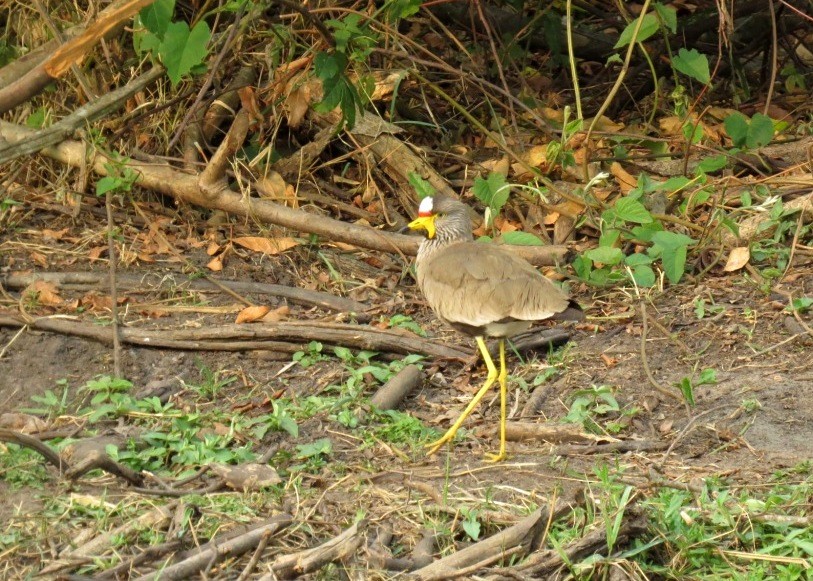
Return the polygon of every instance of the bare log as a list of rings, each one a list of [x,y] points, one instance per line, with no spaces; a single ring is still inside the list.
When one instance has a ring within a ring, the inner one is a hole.
[[[203,350],[240,351],[251,350],[283,350],[290,353],[291,341],[299,343],[296,350],[304,349],[302,343],[317,340],[327,344],[345,346],[354,348],[407,354],[420,353],[441,358],[464,359],[473,355],[473,349],[449,346],[418,337],[387,330],[348,324],[293,321],[251,325],[224,325],[195,329],[165,329],[151,330],[126,327],[120,329],[122,343],[146,347]],[[112,344],[112,329],[61,318],[43,317],[27,321],[12,315],[0,314],[0,326],[16,328],[27,326],[33,329],[79,336],[106,344]]]
[[[532,440],[540,440],[550,443],[592,443],[618,440],[605,436],[599,436],[585,432],[581,425],[571,424],[552,424],[525,422],[507,422],[506,427],[506,439],[511,441]]]
[[[391,410],[396,408],[411,390],[420,384],[424,375],[421,369],[416,365],[412,364],[405,367],[387,382],[375,393],[371,399],[371,404],[382,410]]]
[[[162,581],[172,581],[197,577],[200,572],[205,569],[210,562],[241,555],[257,546],[263,538],[275,534],[290,525],[293,519],[289,514],[281,514],[273,516],[264,524],[239,536],[220,543],[215,540],[208,544],[208,548],[199,551],[185,560],[162,569],[159,576]],[[134,581],[152,581],[156,578],[156,574],[152,573],[139,577]]]
[[[198,185],[198,175],[183,173],[167,165],[163,166],[135,161],[123,164],[138,175],[136,183],[142,187],[203,207],[222,210],[234,215],[248,217],[267,223],[275,224],[297,231],[316,234],[327,239],[375,250],[415,255],[420,241],[419,237],[387,232],[344,222],[294,209],[263,199],[251,198],[229,190],[222,192],[213,200],[201,191]],[[570,253],[567,247],[559,246],[536,247],[524,246],[510,246],[511,250],[536,265],[552,265],[566,261]],[[84,144],[76,141],[66,140],[55,146],[42,149],[41,154],[74,167],[81,167],[86,163]],[[19,141],[30,138],[37,132],[23,126],[0,121],[0,135],[9,141]],[[100,152],[95,156],[92,169],[99,175],[108,175],[105,165],[113,162]]]
[[[273,574],[262,577],[260,581],[271,581],[279,578],[286,579],[312,572],[331,562],[343,560],[354,554],[364,540],[364,533],[368,523],[367,519],[362,519],[337,536],[319,546],[296,553],[282,556],[276,559],[272,565]]]
[[[339,312],[356,313],[362,323],[370,318],[362,313],[370,307],[355,300],[322,292],[281,285],[243,281],[195,279],[179,273],[168,273],[154,272],[146,275],[117,274],[117,284],[121,287],[132,290],[140,289],[151,290],[170,288],[199,291],[216,290],[221,286],[243,294],[253,293],[281,297],[295,303],[319,307]],[[23,289],[38,280],[50,282],[62,287],[83,290],[106,288],[108,275],[100,272],[11,272],[0,276],[0,285],[12,289]]]
[[[423,581],[451,579],[461,570],[480,564],[487,566],[497,561],[507,554],[527,554],[538,549],[551,509],[555,519],[570,509],[565,502],[558,501],[553,508],[542,507],[512,526],[492,536],[456,552],[414,572],[415,578]]]

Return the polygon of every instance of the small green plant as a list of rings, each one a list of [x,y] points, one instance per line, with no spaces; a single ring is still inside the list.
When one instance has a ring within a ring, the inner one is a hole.
[[[292,358],[294,362],[298,362],[303,368],[309,367],[320,361],[327,359],[327,357],[322,354],[323,347],[322,343],[315,341],[308,342],[308,348],[307,352],[303,351],[298,351],[294,353]]]
[[[194,384],[188,384],[187,387],[204,398],[212,400],[216,398],[220,391],[225,387],[237,380],[236,376],[229,376],[221,377],[221,374],[214,372],[201,362],[198,362],[198,368],[200,375],[200,381]]]
[[[0,479],[8,484],[14,491],[25,487],[42,488],[44,483],[48,481],[48,475],[41,457],[35,452],[29,449],[20,447],[15,444],[8,444],[4,452],[0,454]]]
[[[339,106],[342,115],[341,124],[349,128],[354,126],[358,109],[362,108],[373,90],[374,82],[371,78],[362,77],[357,88],[346,72],[351,64],[365,62],[378,42],[377,36],[372,30],[366,20],[362,23],[362,16],[350,13],[341,20],[331,19],[325,23],[334,30],[335,48],[332,52],[319,52],[315,55],[313,63],[315,75],[322,81],[323,99],[313,107],[320,112],[328,112]]]
[[[708,315],[716,315],[725,311],[725,307],[723,306],[714,304],[713,302],[709,303],[708,304],[704,298],[696,298],[694,302],[694,311],[697,319],[702,319]]]
[[[126,380],[109,376],[101,376],[89,381],[80,389],[80,393],[86,393],[91,394],[88,421],[92,423],[102,418],[113,417],[126,414],[137,409],[136,402],[128,393],[133,386],[131,382]]]
[[[405,315],[395,314],[387,320],[382,316],[381,321],[386,323],[390,328],[403,328],[419,336],[424,337],[428,336],[421,326],[410,317]]]
[[[164,65],[173,87],[179,83],[187,74],[202,74],[206,69],[204,61],[208,53],[207,46],[212,36],[208,24],[203,20],[198,21],[192,28],[185,22],[172,20],[176,0],[157,0],[140,11],[135,24],[136,30],[133,35],[134,48],[140,55],[149,54]]]
[[[21,411],[31,414],[47,416],[53,418],[62,415],[67,412],[68,390],[68,383],[66,379],[61,379],[56,381],[57,387],[62,392],[58,395],[52,390],[48,389],[41,395],[32,395],[30,399],[34,402],[41,405],[39,407],[32,407],[22,408]]]
[[[637,408],[625,410],[621,408],[613,393],[613,389],[605,385],[600,385],[577,391],[571,405],[568,413],[564,419],[565,422],[581,424],[587,430],[594,433],[618,433],[624,428],[624,424],[611,418],[634,415],[638,412]],[[603,425],[599,422],[610,420]]]
[[[724,127],[726,132],[731,139],[735,150],[749,149],[750,150],[757,149],[766,145],[773,139],[775,128],[773,120],[769,117],[760,113],[756,113],[750,120],[745,116],[738,112],[734,112],[724,119]]]
[[[464,508],[460,511],[463,518],[460,522],[463,529],[466,534],[471,540],[476,542],[480,538],[481,530],[481,525],[478,519],[478,511],[475,509]]]
[[[653,268],[654,262],[659,261],[664,274],[671,283],[677,284],[684,275],[688,250],[697,241],[686,235],[665,230],[663,223],[652,214],[643,203],[645,195],[674,187],[677,183],[656,184],[645,174],[641,174],[636,188],[623,197],[617,199],[614,205],[602,212],[600,221],[601,231],[598,247],[587,251],[573,261],[573,266],[579,278],[597,285],[604,285],[629,279],[640,287],[653,287],[658,279]],[[628,241],[646,247],[644,251],[624,255],[621,245]]]
[[[717,383],[716,371],[710,368],[706,368],[702,370],[697,378],[686,376],[681,379],[681,381],[676,384],[687,403],[691,406],[695,406],[695,401],[694,392],[696,388],[702,385],[709,385]]]

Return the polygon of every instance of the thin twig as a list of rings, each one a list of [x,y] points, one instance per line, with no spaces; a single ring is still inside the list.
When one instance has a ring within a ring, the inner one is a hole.
[[[676,399],[680,401],[681,399],[679,395],[673,391],[661,385],[654,377],[649,367],[646,352],[646,343],[648,330],[647,321],[647,312],[643,300],[640,304],[640,309],[642,321],[642,329],[640,350],[642,363],[645,373],[650,383],[657,391],[666,396]]]

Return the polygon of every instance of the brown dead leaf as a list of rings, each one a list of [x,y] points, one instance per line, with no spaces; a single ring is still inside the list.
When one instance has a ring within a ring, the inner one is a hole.
[[[306,114],[311,101],[311,91],[309,83],[304,83],[294,88],[287,94],[284,105],[287,113],[288,125],[293,128],[298,127]]]
[[[91,248],[88,252],[88,256],[91,262],[95,262],[95,261],[100,259],[101,255],[108,250],[108,246],[99,246]]]
[[[613,132],[617,132],[622,130],[626,126],[622,123],[617,123],[613,121],[607,117],[603,115],[597,119],[594,127],[594,131]]]
[[[257,190],[261,195],[261,197],[277,201],[286,199],[286,189],[288,185],[282,176],[277,172],[273,171],[269,171],[267,175],[257,180],[256,185]]]
[[[677,116],[670,116],[659,119],[659,125],[661,132],[668,136],[682,135],[683,119]]]
[[[528,165],[532,167],[538,167],[544,164],[547,164],[547,145],[536,145],[527,151],[524,157]]]
[[[267,323],[278,322],[283,320],[287,318],[290,313],[290,307],[284,305],[275,309],[268,311],[268,313],[261,318],[262,322]]]
[[[68,227],[58,231],[45,228],[47,229],[40,230],[44,238],[53,240],[58,241],[63,239],[69,230]]]
[[[151,307],[143,307],[138,309],[138,313],[141,315],[151,319],[164,318],[170,316],[169,312],[163,309]]]
[[[748,246],[734,248],[730,253],[726,264],[724,268],[724,272],[733,272],[741,269],[750,261],[750,250]]]
[[[637,179],[623,168],[619,162],[612,162],[610,169],[611,174],[615,177],[619,185],[621,192],[625,195],[637,186]]]
[[[603,362],[607,368],[612,368],[616,366],[618,362],[618,359],[616,358],[611,357],[603,353],[600,356]]]
[[[57,287],[54,283],[41,280],[36,280],[25,288],[22,294],[24,296],[33,296],[37,303],[44,306],[57,306],[61,305],[65,302],[60,295]]]
[[[554,211],[547,214],[546,215],[543,221],[544,224],[549,226],[555,223],[561,215],[559,212]]]
[[[217,243],[213,241],[211,241],[207,246],[206,252],[208,256],[213,256],[220,252],[221,250],[221,246]]]
[[[490,173],[499,173],[507,177],[510,167],[509,157],[506,155],[499,159],[493,159],[487,160],[482,163],[483,168]]]
[[[216,256],[206,264],[207,267],[214,272],[218,272],[222,271],[223,267],[223,259],[222,261],[223,255],[221,254]]]
[[[237,324],[250,323],[255,322],[263,318],[270,310],[269,306],[259,305],[247,307],[240,311],[237,316],[235,322]]]
[[[241,103],[242,108],[248,111],[250,119],[258,123],[262,123],[264,119],[257,101],[256,94],[252,87],[246,86],[238,89],[238,93]]]
[[[238,245],[256,252],[261,252],[271,255],[276,255],[296,246],[299,244],[296,240],[290,237],[269,238],[263,237],[252,237],[242,237],[234,238],[233,242]]]
[[[42,267],[48,267],[48,261],[47,256],[41,253],[37,252],[31,252],[30,257],[33,262]]]

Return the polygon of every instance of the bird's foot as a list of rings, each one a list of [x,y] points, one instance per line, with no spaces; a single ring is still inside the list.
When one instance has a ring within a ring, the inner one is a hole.
[[[508,456],[504,449],[501,449],[497,454],[487,453],[485,455],[485,461],[488,462],[495,463],[500,462],[506,460]]]
[[[435,441],[425,445],[427,449],[427,456],[430,456],[434,454],[444,445],[452,441],[455,435],[456,431],[448,430],[442,437]]]

